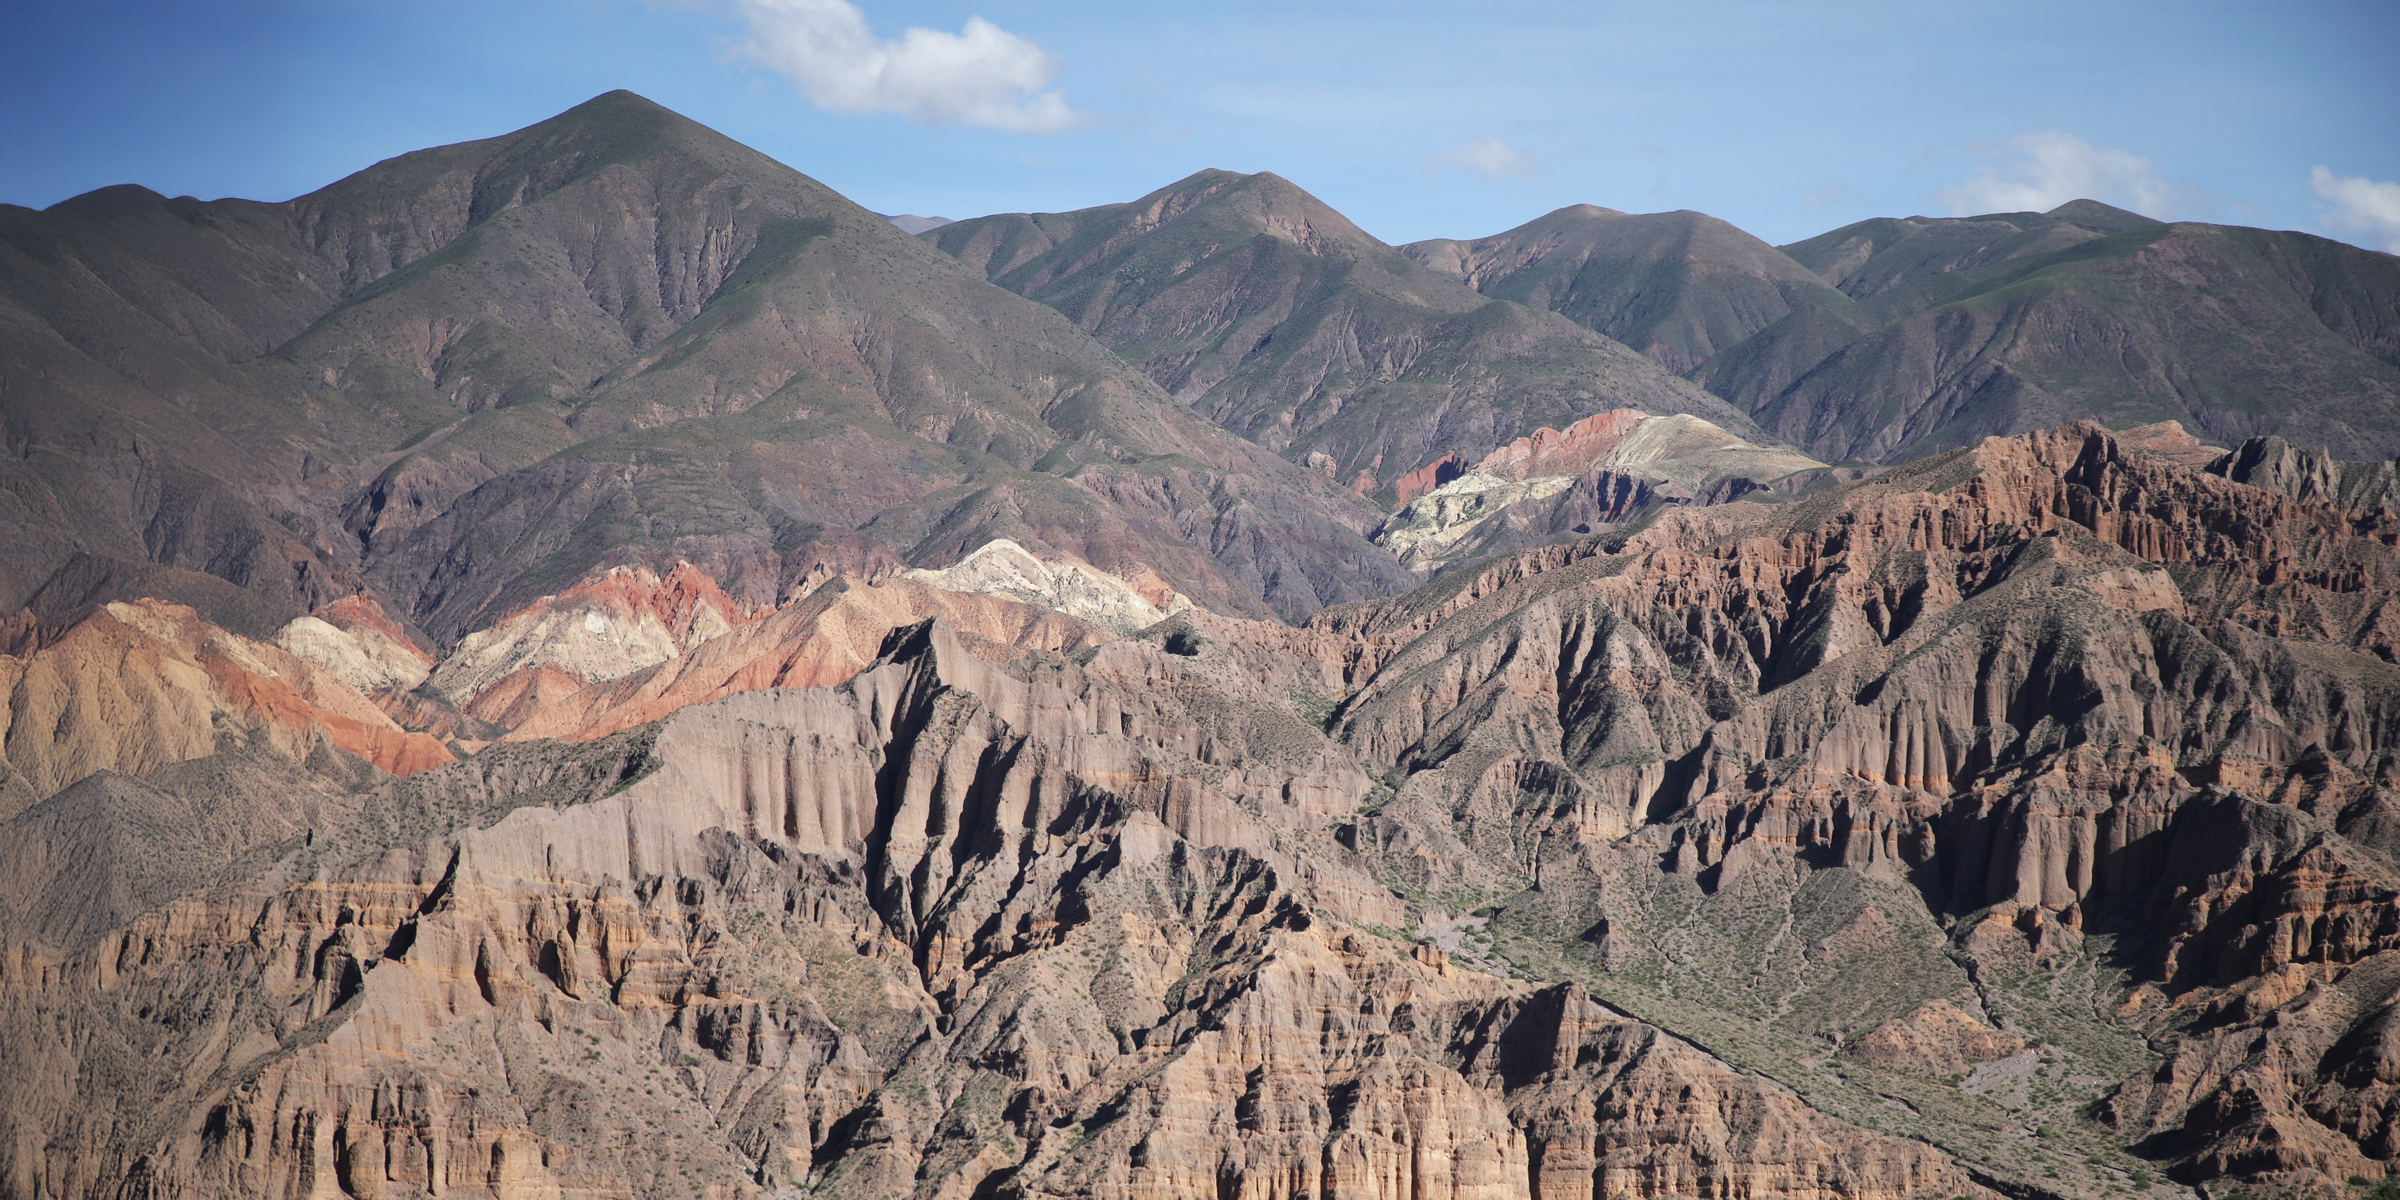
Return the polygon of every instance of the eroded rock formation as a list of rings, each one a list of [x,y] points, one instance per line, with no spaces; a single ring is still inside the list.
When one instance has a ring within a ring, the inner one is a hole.
[[[1644,517],[1668,504],[1717,503],[1806,474],[1813,481],[1824,464],[1789,451],[1756,445],[1689,414],[1658,417],[1627,408],[1589,416],[1561,430],[1545,427],[1499,447],[1472,464],[1449,454],[1400,479],[1395,487],[1403,507],[1385,522],[1375,539],[1415,571],[1429,573],[1510,549],[1574,537]]]
[[[2082,426],[2003,440],[1864,478],[1663,511],[1641,528],[1513,553],[1396,599],[1331,608],[1298,628],[1194,609],[1126,633],[1011,598],[844,576],[619,678],[509,692],[514,733],[460,761],[397,778],[271,727],[50,787],[1,831],[0,978],[0,1195],[468,1195],[1914,1197],[2143,1194],[2229,1178],[2305,1190],[2382,1177],[2397,1152],[2391,1008],[2400,990],[2400,535],[2380,512],[2246,484],[2190,466],[2188,447]],[[23,665],[105,632],[97,618],[57,639],[20,620],[7,634]],[[199,821],[216,833],[181,856],[156,853],[168,830]],[[360,695],[315,664],[286,655],[292,674]],[[362,646],[367,614],[318,618]],[[90,880],[94,904],[60,904],[66,878]],[[230,645],[186,615],[182,644]]]

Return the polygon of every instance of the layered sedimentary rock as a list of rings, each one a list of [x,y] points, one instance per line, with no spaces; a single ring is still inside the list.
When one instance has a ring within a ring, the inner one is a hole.
[[[1007,661],[1021,652],[1072,653],[1111,640],[1110,631],[1040,608],[998,597],[948,591],[906,578],[873,583],[841,576],[818,587],[809,596],[723,638],[709,641],[662,663],[605,684],[525,699],[523,710],[508,714],[511,740],[557,737],[583,741],[665,717],[686,706],[749,690],[829,686],[847,679],[873,661],[892,630],[938,616],[968,651]]]
[[[2400,725],[2394,532],[2381,516],[2242,487],[2126,446],[2091,426],[1981,445],[1798,504],[1671,511],[1611,554],[1598,542],[1519,556],[1449,589],[1321,616],[1313,623],[1403,648],[1378,663],[1336,718],[1345,739],[1369,759],[1406,764],[1409,780],[1358,836],[1407,851],[1419,887],[1489,893],[1534,881],[1558,892],[1586,873],[1621,880],[1633,846],[1714,899],[1749,894],[1792,905],[1826,866],[1905,888],[1938,920],[1953,920],[1952,949],[1988,971],[2056,970],[2099,957],[2085,942],[2097,929],[2129,963],[2130,1010],[2086,1049],[2045,1048],[2092,1100],[2108,1085],[2105,1038],[2211,1020],[2220,990],[2293,969],[2323,981],[2370,969],[2400,936],[2382,830]],[[2382,1169],[2357,1132],[2306,1114],[2320,1075],[2297,1054],[2282,1080],[2263,1086],[2241,1055],[2172,1090],[2127,1082],[2111,1138],[2193,1156],[2186,1170],[2335,1178]],[[1757,999],[1715,1004],[1804,1035],[1859,1033],[1928,997],[1889,993],[1836,1019],[1834,963],[1923,973],[1928,985],[1967,982],[1922,952],[1847,950],[1838,930],[1781,978],[1772,970],[1722,980]],[[1619,973],[1618,995],[1666,1005],[1717,969],[1672,947],[1651,904],[1603,885],[1577,924],[1600,934],[1592,963]],[[2244,1048],[2299,990],[2235,1004],[2239,1029],[2214,1036]],[[2376,997],[2318,1035],[2322,1052],[2390,998]]]
[[[256,739],[165,770],[132,763],[43,797],[0,830],[13,887],[0,895],[0,1124],[0,1194],[1111,1196],[2158,1196],[2230,1178],[2304,1190],[2383,1176],[2395,1155],[2391,1001],[2400,991],[2400,548],[2384,514],[2250,486],[2086,424],[1873,474],[1658,514],[1642,528],[1509,554],[1396,599],[1336,607],[1297,628],[1194,610],[1126,634],[1006,597],[847,576],[645,669],[531,700],[512,740],[403,779]],[[143,850],[194,819],[225,831],[181,859]],[[100,880],[101,903],[61,906],[57,878]]]
[[[996,539],[981,546],[947,569],[911,571],[911,578],[945,591],[1004,596],[1055,610],[1119,634],[1139,630],[1192,606],[1192,602],[1153,574],[1145,574],[1135,583],[1073,560],[1046,562],[1010,539]]]
[[[4,731],[5,762],[0,764],[0,813],[13,814],[98,770],[137,774],[216,754],[226,746],[260,738],[293,758],[306,759],[322,745],[365,759],[384,770],[403,774],[452,760],[452,754],[431,736],[404,730],[337,674],[277,647],[234,635],[202,620],[188,607],[147,600],[114,604],[16,655],[0,655],[0,729]]]
[[[389,848],[337,838],[294,848],[258,877],[170,904],[84,946],[12,939],[3,977],[14,1061],[68,1067],[12,1101],[0,1177],[25,1194],[72,1194],[129,1180],[172,1194],[649,1194],[700,1181],[730,1195],[804,1183],[828,1194],[1027,1192],[1117,1195],[1495,1196],[1745,1189],[1824,1197],[1974,1192],[1972,1180],[1936,1150],[1847,1128],[1566,987],[1467,973],[1366,929],[1403,921],[1406,903],[1332,855],[1305,849],[1369,787],[1349,755],[1268,702],[1267,683],[1290,662],[1120,640],[1083,662],[1005,671],[967,654],[939,621],[904,630],[878,664],[839,688],[751,693],[683,711],[662,729],[637,782],[585,775],[558,802]],[[487,785],[471,764],[387,786],[380,803],[407,805]],[[138,1030],[169,996],[181,1015],[133,1058],[113,1057],[73,1029]],[[1202,735],[1179,697],[1197,689],[1259,710]],[[127,1144],[115,1122],[163,1119],[161,1141]]]
[[[1449,454],[1398,480],[1400,507],[1375,537],[1415,571],[1429,572],[1501,551],[1579,535],[1646,516],[1665,504],[1724,501],[1825,466],[1791,451],[1755,445],[1699,418],[1680,414],[1661,417],[1623,408],[1590,416],[1561,430],[1545,428],[1500,446],[1473,463]]]
[[[750,618],[705,574],[688,563],[679,563],[664,578],[643,567],[613,567],[556,596],[547,596],[487,628],[467,634],[431,674],[432,685],[461,704],[472,704],[516,673],[551,671],[588,683],[610,680],[665,661],[687,648],[729,631]]]
[[[2329,503],[2355,510],[2370,510],[2387,516],[2400,509],[2400,463],[2389,461],[2348,462],[2336,460],[2324,450],[2295,446],[2277,436],[2250,438],[2234,449],[2222,453],[2202,465],[2211,473],[2302,500]]]

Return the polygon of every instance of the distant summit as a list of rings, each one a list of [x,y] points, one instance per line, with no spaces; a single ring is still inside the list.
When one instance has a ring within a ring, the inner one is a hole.
[[[1659,415],[1687,411],[1744,434],[1756,430],[1743,413],[1608,337],[1566,318],[1486,295],[1374,238],[1321,200],[1278,175],[1204,170],[1133,201],[1062,213],[1001,213],[954,223],[925,239],[1004,288],[1052,306],[1201,414],[1291,459],[1316,463],[1332,480],[1388,503],[1396,480],[1450,453],[1473,461],[1509,440],[1621,407]],[[1816,291],[1831,292],[1803,267],[1786,262],[1787,271]]]
[[[2115,233],[2158,226],[2165,223],[2156,219],[2087,198],[2069,201],[2050,210],[2044,215],[2085,228],[2105,233]]]
[[[951,219],[938,216],[920,216],[912,214],[879,214],[882,217],[906,233],[914,235],[955,223]]]

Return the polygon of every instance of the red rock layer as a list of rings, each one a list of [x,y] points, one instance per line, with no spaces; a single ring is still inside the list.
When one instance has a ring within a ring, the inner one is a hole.
[[[2210,477],[2088,426],[1999,440],[1797,501],[1672,511],[1631,536],[1527,551],[1400,598],[1324,612],[1301,629],[1195,612],[1156,634],[1108,640],[1045,609],[846,579],[640,674],[543,699],[520,729],[592,740],[497,743],[463,764],[383,784],[329,848],[162,906],[87,945],[0,943],[0,1030],[38,1088],[0,1104],[0,1178],[65,1196],[142,1184],[156,1195],[665,1190],[692,1176],[825,1195],[1263,1196],[1985,1196],[1975,1178],[2048,1189],[2035,1132],[1923,1122],[1883,1101],[2000,1062],[2117,1072],[2050,1119],[2095,1159],[2306,1188],[2386,1171],[2400,1123],[2400,665],[2393,662],[2400,533],[2386,518]],[[1787,1039],[1750,1074],[1608,1005],[1662,996],[1691,1034]],[[2050,1019],[2105,1025],[2105,1061],[2051,1032]],[[1752,995],[1788,959],[1797,983]]]
[[[203,621],[188,607],[146,600],[103,607],[25,657],[0,657],[0,685],[5,687],[6,782],[0,785],[10,814],[100,769],[135,774],[217,752],[222,738],[258,735],[298,759],[322,742],[359,756],[385,771],[403,775],[453,760],[438,739],[401,729],[365,697],[323,669],[269,645],[238,637]]]
[[[1617,409],[1587,417],[1559,430],[1544,427],[1527,437],[1519,438],[1491,452],[1473,466],[1473,471],[1520,479],[1551,475],[1578,475],[1610,453],[1652,417],[1636,409]]]
[[[1393,484],[1398,503],[1404,505],[1415,497],[1431,491],[1465,474],[1471,467],[1470,461],[1456,452],[1451,452],[1401,477]]]
[[[683,707],[752,689],[827,687],[846,680],[873,661],[891,630],[939,615],[970,645],[986,645],[1005,658],[1015,649],[1064,654],[1109,640],[1110,635],[1066,615],[996,597],[948,592],[900,578],[874,585],[839,577],[795,603],[730,634],[694,646],[665,663],[601,685],[573,686],[565,679],[486,693],[495,703],[477,714],[512,728],[511,740],[553,737],[586,740],[662,718]]]

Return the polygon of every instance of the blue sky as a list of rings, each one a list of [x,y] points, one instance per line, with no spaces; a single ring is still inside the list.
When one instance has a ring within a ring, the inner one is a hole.
[[[611,88],[629,87],[782,160],[877,210],[961,217],[1005,210],[1057,210],[1130,199],[1207,166],[1284,174],[1388,241],[1494,233],[1571,202],[1636,211],[1698,208],[1780,244],[1868,216],[2042,207],[2080,193],[2165,216],[2313,230],[2400,252],[2400,3],[1729,3],[1181,4],[916,0],[293,0],[11,0],[0,14],[0,201],[39,207],[108,183],[137,182],[169,194],[288,199],[394,153],[517,129]]]

